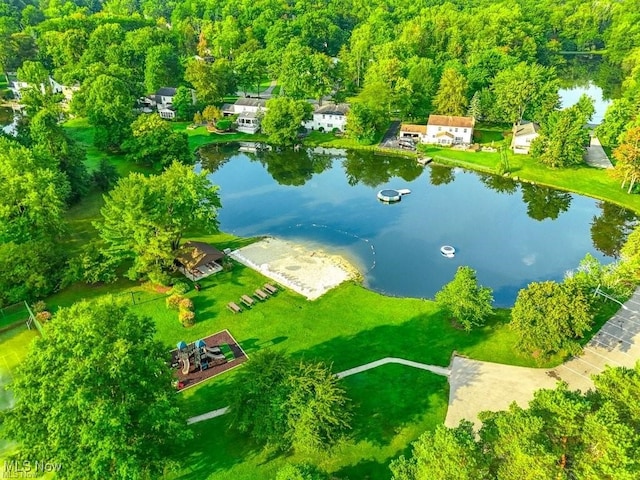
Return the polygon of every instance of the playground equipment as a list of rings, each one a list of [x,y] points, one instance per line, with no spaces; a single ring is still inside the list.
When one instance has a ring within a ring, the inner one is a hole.
[[[188,345],[185,341],[178,342],[176,360],[173,367],[182,367],[181,371],[184,376],[191,372],[193,366],[194,371],[201,371],[217,365],[223,364],[227,362],[226,356],[222,352],[219,346],[208,347],[202,339]]]

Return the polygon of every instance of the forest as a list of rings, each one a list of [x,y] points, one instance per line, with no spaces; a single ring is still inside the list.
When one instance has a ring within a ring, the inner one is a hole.
[[[164,87],[177,88],[174,104],[178,121],[220,119],[223,103],[274,82],[279,91],[266,124],[285,147],[296,143],[300,120],[309,114],[308,100],[348,102],[347,135],[359,145],[375,145],[392,120],[424,124],[429,114],[468,115],[485,124],[508,128],[523,120],[541,123],[541,139],[532,146],[532,158],[553,171],[580,167],[593,107],[588,96],[560,111],[558,89],[571,78],[576,57],[599,63],[598,71],[588,73],[613,101],[595,132],[616,163],[612,173],[630,195],[637,195],[640,168],[640,0],[565,1],[477,0],[400,2],[396,0],[251,0],[2,0],[0,14],[0,104],[23,106],[15,134],[0,132],[0,309],[24,301],[33,304],[69,287],[144,280],[167,286],[176,250],[187,235],[217,233],[220,197],[203,172],[194,172],[195,154],[186,134],[158,116],[141,114],[140,100]],[[515,478],[529,468],[531,478],[637,478],[640,467],[633,453],[640,443],[638,412],[630,405],[640,386],[638,369],[606,371],[596,382],[598,391],[583,395],[559,389],[538,394],[529,408],[488,415],[478,438],[469,424],[425,433],[385,470],[397,480],[431,478]],[[90,475],[66,473],[67,478],[158,478],[177,464],[174,446],[189,442],[191,433],[176,426],[184,423],[158,361],[150,358],[143,371],[159,389],[153,398],[133,398],[128,416],[150,401],[156,415],[166,418],[170,426],[149,417],[143,423],[159,446],[145,453],[143,434],[126,448],[110,450],[96,440],[112,427],[111,447],[126,438],[127,426],[101,424],[87,431],[86,452],[76,453],[69,425],[87,425],[71,413],[97,393],[89,389],[78,404],[64,403],[66,427],[51,423],[62,446],[59,452],[71,465],[83,465],[95,450],[106,455],[93,461]],[[286,363],[286,369],[272,366],[276,396],[295,391],[296,418],[286,419],[276,411],[273,426],[258,425],[257,413],[245,412],[240,430],[275,443],[312,445],[317,451],[333,440],[333,432],[304,431],[306,383],[312,376],[335,393],[334,404],[348,403],[325,365]],[[95,305],[79,304],[52,323],[52,343],[41,348],[55,357],[74,351],[61,322],[78,321],[73,334],[109,338],[111,314],[134,339],[160,359],[163,347],[153,340],[153,326],[105,300]],[[24,442],[39,436],[29,452],[39,455],[48,453],[43,427],[21,431],[21,420],[37,421],[38,412],[23,404],[4,422],[5,434]],[[284,466],[278,474],[279,480],[330,478],[315,465]],[[70,234],[72,218],[89,203],[101,212],[81,238]],[[625,265],[625,292],[637,280],[638,234],[624,249],[631,261]],[[136,390],[121,369],[116,376],[103,370],[104,380],[123,399]],[[69,119],[86,121],[93,135],[84,144],[65,127]],[[53,388],[62,399],[71,394],[48,378],[36,387]],[[48,368],[41,358],[25,372],[36,377]],[[20,100],[12,97],[7,82],[24,82]],[[247,384],[244,394],[253,401],[265,386]],[[18,390],[35,398],[41,395],[24,381],[18,381]],[[596,437],[604,437],[601,457],[589,450]],[[115,452],[132,461],[114,466],[107,457]],[[344,430],[350,416],[325,417]],[[70,98],[55,90],[50,79],[73,90]],[[438,462],[437,447],[450,452],[451,463]],[[95,407],[96,417],[118,404],[105,401],[105,410]],[[554,415],[566,406],[572,413],[559,419]],[[590,322],[575,335],[580,337],[592,327]],[[101,344],[100,351],[109,356],[109,345]]]

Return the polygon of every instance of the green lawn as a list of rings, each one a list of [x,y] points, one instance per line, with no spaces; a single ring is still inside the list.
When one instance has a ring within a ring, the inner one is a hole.
[[[13,398],[11,391],[6,389],[7,384],[9,384],[14,377],[16,369],[21,362],[25,360],[31,341],[39,335],[36,329],[28,330],[25,325],[0,334],[0,410],[7,408],[12,404]],[[8,454],[12,452],[13,448],[13,444],[5,439],[0,438],[0,465],[3,465],[4,460]]]
[[[264,142],[267,140],[267,136],[262,134],[249,134],[236,132],[220,134],[208,132],[206,126],[200,126],[196,128],[187,128],[192,124],[189,122],[174,122],[173,127],[175,131],[180,131],[185,132],[188,136],[190,148],[194,151],[201,146],[209,144],[237,142],[241,141]]]
[[[352,429],[348,440],[342,443],[333,451],[323,452],[312,455],[277,455],[270,451],[261,449],[229,428],[227,417],[222,417],[196,424],[192,427],[195,437],[185,452],[185,463],[189,466],[171,478],[190,479],[204,479],[231,478],[235,480],[273,478],[278,470],[287,462],[296,463],[311,462],[341,478],[372,479],[389,478],[388,461],[406,451],[408,445],[426,430],[431,430],[444,421],[448,398],[447,382],[445,378],[421,370],[395,365],[386,365],[376,369],[346,378],[344,384],[348,395],[353,401]]]
[[[528,155],[517,155],[509,154],[510,171],[512,176],[529,181],[611,202],[628,208],[640,213],[640,196],[627,194],[619,185],[619,181],[611,177],[609,172],[602,169],[584,166],[560,169],[550,169],[541,164]],[[420,149],[427,155],[431,156],[438,163],[460,166],[475,170],[491,173],[495,173],[500,159],[500,153],[484,152],[473,152],[428,146]]]

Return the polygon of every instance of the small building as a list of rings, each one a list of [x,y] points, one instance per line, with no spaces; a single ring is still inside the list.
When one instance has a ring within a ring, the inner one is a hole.
[[[175,118],[176,114],[172,104],[177,91],[177,89],[173,87],[161,87],[156,93],[143,98],[138,101],[142,112],[146,113],[150,111],[151,109],[156,108],[159,114],[162,118],[171,120]],[[195,91],[190,89],[193,104],[196,103]]]
[[[209,244],[202,242],[189,241],[184,244],[176,256],[176,263],[179,270],[188,278],[194,281],[218,272],[224,269],[219,262],[224,258],[225,254]]]
[[[245,97],[239,97],[234,104],[224,104],[222,108],[223,115],[237,115],[243,113],[257,113],[266,111],[266,99],[261,99]]]
[[[529,154],[532,141],[539,136],[538,132],[540,127],[537,123],[526,121],[520,123],[513,126],[512,133],[511,148],[514,154]]]
[[[407,124],[402,124],[400,128],[399,136],[399,140],[403,140],[410,139],[416,143],[426,143],[427,135],[427,125]]]
[[[443,145],[470,144],[472,143],[475,120],[473,117],[466,117],[439,115],[430,115],[427,124],[426,136],[424,143]]]
[[[305,129],[314,130],[321,130],[330,132],[336,129],[341,132],[344,132],[346,128],[347,114],[349,110],[349,105],[345,103],[338,104],[330,103],[321,106],[317,105],[314,110],[311,120],[304,122]]]
[[[236,121],[237,127],[237,131],[242,133],[253,134],[257,133],[260,129],[260,119],[262,115],[262,112],[244,112],[240,113]]]
[[[50,91],[55,94],[62,94],[64,98],[64,103],[70,102],[75,92],[80,88],[78,85],[70,87],[59,83],[53,77],[49,76],[46,82],[51,90]],[[8,74],[7,76],[9,89],[12,93],[14,98],[19,101],[22,97],[21,90],[28,88],[32,85],[23,81],[19,81],[15,75],[16,74]],[[40,85],[40,89],[44,94],[47,85],[43,84]]]

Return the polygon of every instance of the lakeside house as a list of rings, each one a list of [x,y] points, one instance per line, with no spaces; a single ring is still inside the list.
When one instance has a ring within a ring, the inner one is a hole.
[[[430,115],[426,125],[408,124],[402,124],[400,128],[399,139],[410,139],[416,142],[422,143],[443,145],[470,144],[472,143],[475,119],[472,117],[447,116],[443,115]]]
[[[162,87],[153,94],[151,94],[139,99],[140,110],[144,113],[152,113],[155,109],[163,119],[174,120],[176,115],[173,105],[173,101],[177,91],[177,89],[173,87]],[[196,104],[195,90],[190,89],[193,104]]]
[[[230,115],[238,115],[244,113],[263,113],[267,110],[266,105],[266,100],[262,99],[246,97],[239,97],[234,104],[224,104],[222,108],[223,115],[229,116]]]
[[[473,131],[475,124],[475,119],[472,117],[448,116],[444,115],[430,115],[427,122],[426,143],[444,145],[471,144],[473,139]]]
[[[257,133],[260,129],[260,119],[262,115],[262,112],[241,112],[236,121],[237,127],[237,131],[242,133],[253,134]]]
[[[513,133],[510,147],[514,154],[529,154],[532,141],[539,136],[538,131],[540,127],[537,123],[526,121],[520,123],[513,126],[512,133]]]
[[[303,123],[306,129],[313,130],[318,130],[330,132],[337,130],[341,132],[344,132],[346,128],[347,114],[350,108],[348,104],[344,103],[337,104],[333,103],[329,103],[321,106],[316,104],[312,117],[313,118]]]

